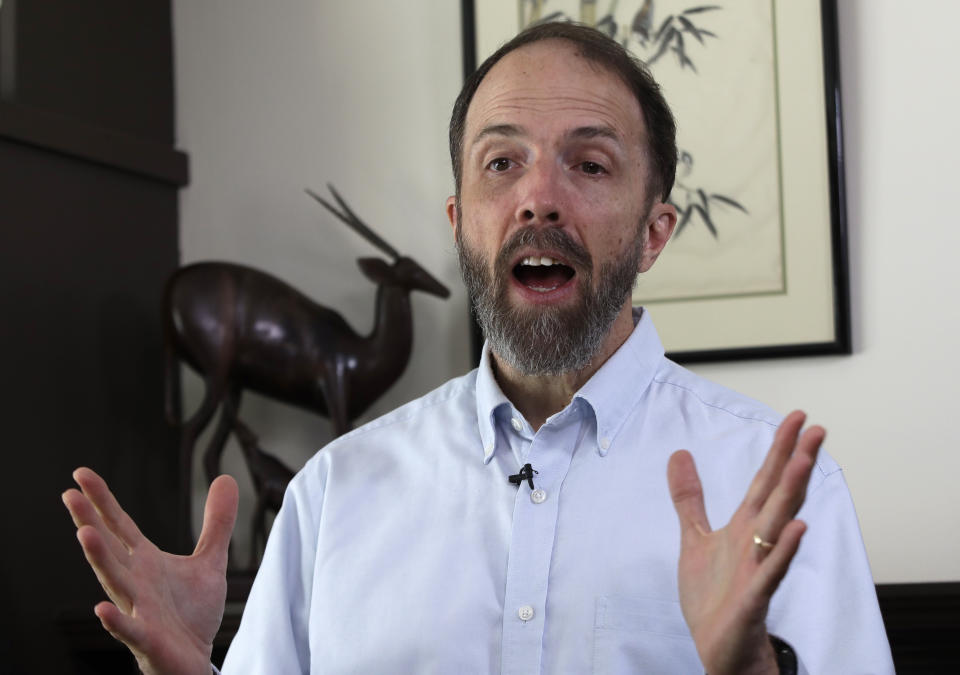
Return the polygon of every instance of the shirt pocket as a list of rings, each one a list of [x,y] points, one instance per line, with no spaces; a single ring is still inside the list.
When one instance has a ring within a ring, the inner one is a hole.
[[[594,675],[657,675],[662,674],[671,675],[700,674],[704,672],[678,602],[645,598],[605,596],[597,598],[595,610],[593,667]]]

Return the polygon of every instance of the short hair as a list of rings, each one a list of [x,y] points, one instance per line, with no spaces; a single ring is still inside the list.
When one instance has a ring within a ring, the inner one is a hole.
[[[468,108],[480,84],[493,66],[509,53],[523,46],[549,39],[562,39],[573,43],[583,57],[619,77],[632,92],[640,106],[646,126],[648,148],[651,159],[651,174],[648,186],[652,198],[658,195],[663,202],[668,198],[674,184],[677,160],[676,125],[673,115],[656,82],[645,65],[633,56],[620,44],[594,28],[571,22],[548,22],[534,25],[522,31],[486,59],[474,73],[467,78],[454,105],[449,128],[449,144],[455,182],[456,196],[460,196],[463,161],[463,145]]]

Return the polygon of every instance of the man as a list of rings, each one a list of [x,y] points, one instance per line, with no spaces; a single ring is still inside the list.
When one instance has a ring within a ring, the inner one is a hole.
[[[491,57],[464,87],[450,123],[456,194],[446,202],[464,276],[488,342],[479,369],[339,439],[311,459],[290,485],[224,669],[228,672],[657,673],[774,673],[798,670],[813,673],[892,672],[889,651],[849,495],[835,462],[817,451],[825,432],[816,426],[800,433],[805,416],[795,412],[781,422],[767,408],[700,379],[666,360],[648,314],[629,306],[633,278],[653,266],[678,218],[667,202],[676,162],[673,120],[652,78],[615,43],[588,28],[551,23],[525,31]],[[236,510],[236,484],[222,476],[211,487],[197,551],[188,559],[164,554],[143,538],[94,473],[82,468],[74,474],[83,491],[64,493],[85,553],[112,600],[95,608],[106,629],[128,644],[146,672],[207,673],[211,644],[222,614],[227,545]],[[802,506],[811,529],[795,517]]]

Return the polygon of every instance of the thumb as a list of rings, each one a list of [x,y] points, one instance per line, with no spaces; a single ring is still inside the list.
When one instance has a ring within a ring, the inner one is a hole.
[[[227,551],[237,514],[238,498],[238,487],[236,482],[230,475],[221,475],[212,482],[208,494],[205,506],[202,529],[194,553],[198,556],[222,556],[224,566],[226,565]]]
[[[671,497],[680,522],[681,534],[684,539],[696,533],[703,534],[709,533],[711,529],[705,511],[702,486],[691,454],[685,450],[680,450],[672,454],[668,462],[667,475]]]

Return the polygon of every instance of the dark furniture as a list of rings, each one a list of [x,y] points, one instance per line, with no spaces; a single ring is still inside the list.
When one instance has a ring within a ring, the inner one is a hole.
[[[88,464],[100,469],[146,533],[162,546],[174,546],[174,523],[163,516],[175,512],[177,434],[163,420],[162,355],[159,302],[164,281],[178,265],[178,189],[187,183],[187,157],[174,149],[172,46],[170,0],[103,0],[92,4],[67,0],[4,0],[0,8],[0,286],[0,368],[4,384],[0,405],[4,429],[4,554],[0,558],[0,582],[7,605],[0,621],[0,671],[14,673],[102,673],[130,659],[114,652],[103,669],[77,652],[60,619],[73,613],[89,618],[102,593],[75,540],[74,528],[60,500],[75,465]],[[108,635],[106,655],[114,648]]]

